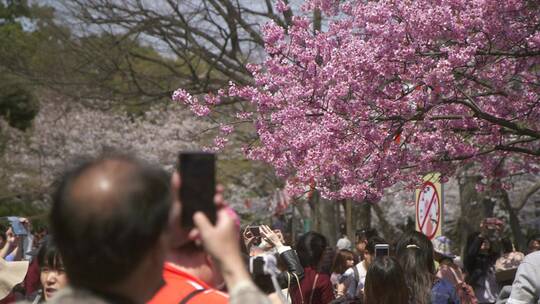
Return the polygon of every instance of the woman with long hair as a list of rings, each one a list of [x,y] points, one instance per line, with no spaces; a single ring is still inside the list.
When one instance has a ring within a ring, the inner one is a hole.
[[[346,270],[355,265],[355,261],[356,259],[354,253],[351,251],[346,249],[342,249],[336,252],[333,262],[332,269],[331,281],[334,287],[338,284],[342,275]]]
[[[435,274],[435,268],[433,256],[433,246],[430,240],[422,233],[416,231],[412,231],[405,234],[398,242],[396,248],[397,259],[405,274],[405,281],[409,291],[410,303],[421,304],[437,304],[441,303],[448,304],[459,304],[460,302],[455,289],[451,283],[443,279],[437,278]]]
[[[321,234],[314,232],[308,232],[300,237],[296,244],[296,249],[300,262],[304,268],[304,278],[301,280],[296,280],[293,277],[290,285],[292,304],[326,304],[333,300],[333,290],[329,275],[319,270],[319,268],[328,244],[326,238]]]
[[[374,259],[367,272],[364,291],[364,304],[407,304],[409,301],[409,295],[403,271],[399,264],[394,258],[387,256],[382,256]]]
[[[482,304],[495,303],[499,292],[499,288],[495,276],[495,263],[499,256],[499,251],[491,240],[479,232],[475,232],[468,236],[467,243],[465,249],[464,266],[467,276],[467,283],[473,287],[478,303]]]

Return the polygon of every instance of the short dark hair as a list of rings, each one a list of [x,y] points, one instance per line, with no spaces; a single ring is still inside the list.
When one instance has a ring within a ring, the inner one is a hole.
[[[303,267],[317,267],[324,253],[328,243],[326,239],[323,235],[316,232],[308,232],[300,236],[296,244],[296,250],[300,261]]]
[[[373,255],[375,254],[375,245],[380,244],[387,244],[387,242],[383,239],[381,237],[375,236],[370,238],[369,238],[367,242],[366,249],[367,252]]]
[[[36,258],[37,258],[37,262],[40,268],[47,267],[54,269],[63,269],[64,267],[62,258],[60,253],[53,239],[49,236],[47,236],[40,246],[38,250]]]
[[[365,241],[375,236],[378,236],[377,230],[373,228],[363,228],[365,229],[360,229],[356,231],[356,234],[357,242],[364,241]]]
[[[51,229],[63,259],[67,274],[72,285],[97,290],[109,287],[126,279],[156,244],[167,224],[171,204],[170,181],[168,174],[162,169],[148,164],[129,155],[117,154],[108,154],[92,160],[85,160],[73,169],[68,171],[60,178],[53,196],[53,204],[50,216]],[[82,199],[73,195],[72,189],[77,181],[89,171],[100,167],[111,162],[125,164],[129,169],[128,173],[121,171],[125,176],[107,207],[113,208],[108,212],[95,212],[91,215],[85,214],[84,209],[95,202],[88,198]]]
[[[398,262],[393,258],[388,256],[384,256],[374,260],[370,265],[366,275],[364,293],[365,295],[365,303],[382,304],[405,304],[409,303],[409,293],[405,279],[404,273]]]
[[[535,241],[539,241],[540,243],[540,234],[535,234],[531,236],[530,236],[527,241],[527,246],[530,246],[531,244],[531,242]]]
[[[7,239],[5,234],[9,227],[10,226],[5,225],[5,224],[0,222],[0,237],[4,243],[5,241],[6,243]]]
[[[501,239],[501,246],[504,254],[505,253],[510,253],[514,250],[512,241],[510,240],[511,239],[506,237]]]

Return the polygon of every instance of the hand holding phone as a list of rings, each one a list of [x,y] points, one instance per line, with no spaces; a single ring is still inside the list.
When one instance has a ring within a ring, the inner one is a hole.
[[[19,217],[11,216],[7,218],[10,223],[12,230],[13,234],[17,236],[25,236],[29,233],[23,224],[23,223]]]

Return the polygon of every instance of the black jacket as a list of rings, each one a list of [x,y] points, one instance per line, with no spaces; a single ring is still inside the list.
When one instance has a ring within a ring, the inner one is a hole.
[[[286,265],[286,270],[278,274],[277,279],[279,284],[282,289],[287,288],[289,284],[289,278],[291,287],[292,286],[296,285],[296,278],[297,276],[300,283],[304,275],[304,271],[302,266],[295,251],[291,249],[286,251],[285,251],[279,255],[279,259],[281,259],[281,262]],[[271,279],[270,275],[257,275],[252,277],[256,285],[264,292],[268,294],[275,292]]]
[[[279,284],[281,288],[287,288],[289,281],[290,277],[290,284],[296,284],[296,279],[294,273],[300,282],[304,276],[304,270],[295,251],[292,249],[284,252],[279,255],[281,259],[286,266],[287,270],[280,273],[277,278]]]

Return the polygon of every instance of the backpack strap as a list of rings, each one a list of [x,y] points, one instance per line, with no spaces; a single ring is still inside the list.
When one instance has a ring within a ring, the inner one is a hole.
[[[204,287],[203,289],[196,289],[191,292],[181,300],[180,300],[179,304],[185,304],[189,302],[192,298],[201,293],[205,291]]]
[[[304,304],[304,300],[299,279],[296,273],[293,272],[292,274],[293,274],[296,280],[296,281],[298,288],[301,299],[301,304]]]
[[[353,268],[354,276],[354,278],[356,282],[357,286],[360,281],[360,275],[358,269],[355,264],[355,266],[351,267]]]
[[[316,273],[312,288],[309,301],[309,304],[312,304],[312,300],[315,292],[316,283],[317,283],[319,275],[319,273]]]

